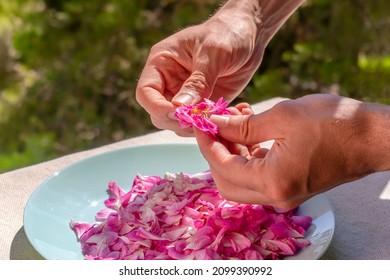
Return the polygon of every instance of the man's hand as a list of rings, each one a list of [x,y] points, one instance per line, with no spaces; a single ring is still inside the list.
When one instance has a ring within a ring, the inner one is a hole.
[[[229,0],[220,10],[204,23],[184,29],[163,40],[152,47],[147,61],[139,80],[136,92],[136,98],[140,105],[150,114],[153,124],[160,129],[170,129],[183,136],[192,135],[194,131],[181,129],[174,117],[175,106],[182,104],[196,104],[204,98],[208,98],[215,101],[221,97],[230,102],[244,89],[261,63],[266,46],[279,28],[304,0],[273,0],[269,1],[259,0],[251,0],[245,1]]]
[[[390,169],[390,106],[364,103],[348,98],[324,94],[318,94],[281,102],[266,112],[256,115],[212,116],[211,119],[218,127],[220,139],[205,134],[200,131],[195,132],[202,153],[210,165],[210,169],[222,196],[233,201],[271,205],[282,208],[293,208],[313,196],[336,186],[362,177],[372,172]],[[248,149],[243,153],[229,148],[234,142],[249,147],[268,140],[274,140],[274,144],[268,152],[260,149]]]

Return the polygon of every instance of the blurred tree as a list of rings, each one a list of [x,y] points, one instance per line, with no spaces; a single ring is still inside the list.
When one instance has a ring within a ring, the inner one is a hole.
[[[202,21],[217,8],[221,1],[213,0],[148,0],[132,1],[112,0],[108,1],[98,0],[83,1],[73,0],[15,0],[0,2],[0,172],[52,158],[60,155],[117,141],[154,130],[148,116],[136,102],[134,95],[137,80],[151,46],[163,38],[186,26]],[[288,21],[273,39],[267,49],[262,65],[238,100],[252,103],[275,96],[296,97],[315,92],[327,92],[349,96],[364,100],[390,104],[390,53],[390,19],[386,0],[367,1],[359,0],[308,0]]]
[[[35,162],[47,157],[51,157],[120,140],[155,129],[150,123],[149,118],[136,102],[134,94],[137,80],[151,46],[159,40],[183,26],[196,23],[209,15],[210,11],[216,8],[218,1],[179,1],[175,0],[149,1],[94,0],[90,1],[64,0],[26,0],[16,0],[18,9],[11,10],[17,20],[14,26],[13,45],[17,53],[13,66],[22,65],[25,70],[24,85],[18,88],[18,101],[8,108],[7,114],[0,119],[0,129],[3,133],[0,140],[1,150],[0,163],[7,164],[7,159],[18,159],[16,163],[25,162],[21,158]],[[33,158],[27,151],[32,148],[37,150],[40,156]],[[1,80],[10,83],[10,77]],[[2,88],[7,88],[6,83]]]

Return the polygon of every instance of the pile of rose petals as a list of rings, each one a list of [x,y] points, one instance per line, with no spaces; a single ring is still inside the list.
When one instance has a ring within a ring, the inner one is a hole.
[[[234,203],[225,200],[220,196],[209,171],[193,175],[168,173],[162,178],[158,176],[145,176],[137,175],[129,192],[125,192],[113,181],[108,184],[109,199],[105,200],[106,208],[96,214],[96,222],[88,223],[71,221],[70,225],[79,239],[85,259],[138,259],[142,260],[163,259],[197,260],[242,259],[279,259],[296,254],[303,247],[310,245],[309,241],[304,238],[305,232],[311,224],[312,217],[296,215],[296,209],[288,211],[278,211],[272,207],[266,206]]]
[[[175,112],[175,117],[179,120],[179,124],[181,128],[186,128],[194,126],[201,130],[209,133],[213,135],[217,135],[217,126],[209,120],[209,117],[214,114],[221,115],[230,115],[231,113],[227,108],[228,102],[224,102],[222,97],[216,103],[208,99],[205,99],[201,102],[195,105],[182,105],[178,107]]]

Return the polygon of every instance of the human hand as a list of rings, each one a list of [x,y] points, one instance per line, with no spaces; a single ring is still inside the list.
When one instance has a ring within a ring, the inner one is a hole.
[[[158,128],[174,130],[179,135],[186,136],[194,134],[191,129],[184,130],[180,128],[174,114],[175,107],[182,104],[195,104],[206,98],[216,101],[221,97],[226,101],[230,102],[240,93],[250,80],[260,64],[266,47],[269,41],[284,22],[304,0],[275,0],[267,1],[251,0],[243,3],[239,1],[229,1],[215,14],[208,20],[201,24],[184,29],[154,45],[151,49],[136,90],[136,98],[140,105],[150,114],[152,123]]]
[[[214,179],[222,196],[229,200],[247,203],[254,203],[274,206],[287,209],[294,208],[313,196],[339,185],[362,177],[372,172],[390,169],[390,107],[360,102],[352,99],[326,94],[304,96],[298,99],[281,102],[266,112],[256,115],[220,116],[212,116],[211,119],[218,127],[220,139],[211,136],[199,131],[195,133],[201,151],[208,162]],[[238,143],[248,147],[269,140],[275,140],[269,152],[259,149],[238,150],[230,148],[232,143]]]

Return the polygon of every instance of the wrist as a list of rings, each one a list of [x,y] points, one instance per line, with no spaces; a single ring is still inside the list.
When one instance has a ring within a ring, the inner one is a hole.
[[[221,8],[217,13],[225,13],[229,14],[230,18],[231,19],[237,17],[235,16],[241,17],[245,17],[250,21],[257,25],[257,26],[261,23],[260,18],[260,13],[261,15],[260,8],[261,10],[260,3],[262,1],[256,0],[228,0]]]
[[[238,17],[242,17],[254,24],[256,31],[256,43],[265,47],[280,28],[287,20],[305,0],[228,0],[217,13],[227,14],[230,21],[234,18]]]

